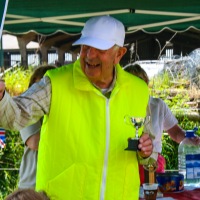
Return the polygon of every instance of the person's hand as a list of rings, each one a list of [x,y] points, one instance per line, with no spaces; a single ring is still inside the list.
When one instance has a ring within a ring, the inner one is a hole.
[[[40,138],[40,133],[37,133],[33,135],[28,138],[26,142],[26,146],[27,146],[32,150],[37,151],[38,149],[39,142]]]
[[[196,137],[192,137],[189,139],[191,142],[191,144],[198,145],[200,144],[200,137],[196,135],[194,136]]]
[[[0,100],[3,98],[5,90],[5,85],[4,81],[0,79]]]
[[[138,153],[141,157],[145,158],[149,157],[152,153],[153,149],[153,145],[152,140],[149,135],[150,134],[144,133],[143,133],[139,140],[138,150],[139,148],[140,152],[139,150]]]

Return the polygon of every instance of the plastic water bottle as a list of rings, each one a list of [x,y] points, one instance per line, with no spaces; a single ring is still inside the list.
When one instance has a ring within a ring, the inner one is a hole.
[[[198,144],[195,141],[194,136],[195,138],[195,133],[197,130],[197,128],[192,129],[194,130],[187,130],[186,132],[186,136],[183,140],[179,145],[178,150],[178,165],[179,173],[183,174],[184,176],[184,186],[190,186],[195,187],[199,186],[200,182],[200,144]]]

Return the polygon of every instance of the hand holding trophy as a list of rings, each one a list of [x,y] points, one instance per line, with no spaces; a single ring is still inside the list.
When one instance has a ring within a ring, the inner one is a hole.
[[[146,117],[134,117],[126,115],[124,119],[124,120],[127,125],[131,125],[131,126],[135,127],[136,132],[135,137],[136,138],[129,138],[128,141],[128,147],[124,150],[137,151],[138,149],[139,140],[139,136],[138,134],[139,130],[142,126],[144,124],[145,118]]]
[[[130,126],[135,127],[135,137],[133,138],[129,138],[128,141],[128,147],[124,150],[134,151],[138,151],[139,137],[139,130],[144,124],[144,132],[150,134],[152,139],[154,137],[152,134],[153,130],[151,130],[151,119],[150,115],[148,115],[145,117],[134,117],[126,115],[124,118],[124,120],[127,125],[132,125]],[[153,158],[150,157],[148,163],[143,164],[144,169],[148,171],[150,172],[148,173],[154,172],[157,168],[157,161]]]
[[[153,180],[154,175],[150,175],[151,174],[155,172],[158,166],[157,159],[156,159],[158,155],[158,153],[157,152],[153,152],[149,159],[149,160],[147,164],[143,164],[143,168],[148,171],[149,171],[149,179],[151,176]],[[144,130],[143,130],[144,132],[149,134],[152,139],[152,140],[156,138],[155,137],[153,134],[154,131],[153,130],[151,119],[151,117],[148,113],[145,119],[144,126]]]

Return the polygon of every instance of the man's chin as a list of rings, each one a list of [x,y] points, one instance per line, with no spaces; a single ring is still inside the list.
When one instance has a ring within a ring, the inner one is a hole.
[[[98,79],[99,75],[99,70],[90,70],[86,69],[85,72],[86,76],[90,79]]]

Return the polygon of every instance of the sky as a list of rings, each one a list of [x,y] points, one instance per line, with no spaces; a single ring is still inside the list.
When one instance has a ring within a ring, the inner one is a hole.
[[[19,49],[19,47],[18,42],[16,37],[11,35],[6,34],[2,36],[2,43],[3,49],[7,50],[8,49]],[[34,42],[30,42],[29,44],[28,42],[27,49],[39,48],[37,47],[39,46],[38,43]]]

